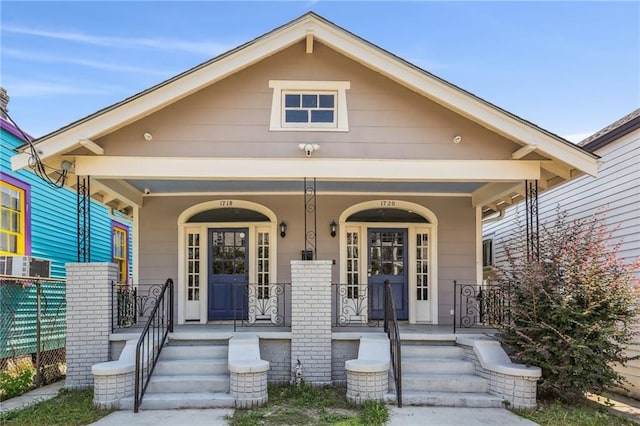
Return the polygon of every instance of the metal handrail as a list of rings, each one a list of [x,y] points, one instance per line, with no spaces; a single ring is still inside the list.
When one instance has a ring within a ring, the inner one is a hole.
[[[135,379],[134,392],[134,412],[137,413],[145,392],[161,351],[166,341],[169,332],[173,332],[173,281],[169,277],[164,285],[153,309],[142,331],[136,347]]]
[[[397,401],[397,407],[402,408],[402,379],[401,356],[401,342],[398,323],[396,314],[395,307],[391,286],[389,280],[385,280],[384,285],[385,304],[384,315],[384,329],[390,341],[390,347],[391,359],[394,376]]]

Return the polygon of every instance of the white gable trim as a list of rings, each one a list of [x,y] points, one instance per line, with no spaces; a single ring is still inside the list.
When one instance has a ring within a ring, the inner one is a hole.
[[[597,174],[596,157],[515,117],[460,89],[414,67],[383,50],[312,14],[308,14],[239,48],[144,92],[128,101],[123,102],[43,139],[38,145],[42,159],[68,151],[74,142],[80,139],[95,139],[143,117],[226,77],[306,38],[309,31],[313,32],[314,38],[366,66],[491,130],[524,145],[536,145],[540,153],[562,161],[574,168],[593,176]],[[27,167],[30,155],[26,152],[12,157],[12,168],[16,170]]]

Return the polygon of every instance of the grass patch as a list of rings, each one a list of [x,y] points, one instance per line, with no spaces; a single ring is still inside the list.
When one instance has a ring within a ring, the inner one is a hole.
[[[15,410],[0,414],[0,424],[3,426],[41,426],[48,425],[80,426],[89,424],[94,422],[114,411],[115,410],[98,409],[93,406],[93,389],[77,390],[68,390],[62,389],[55,398],[28,407],[23,409]]]
[[[237,409],[234,415],[226,418],[231,426],[253,426],[257,425],[272,426],[288,425],[337,426],[382,426],[388,419],[389,414],[386,406],[378,402],[368,402],[359,407],[352,406],[346,398],[345,389],[331,386],[323,387],[279,385],[269,387],[269,401],[265,406],[248,410]]]
[[[638,425],[629,419],[608,412],[607,408],[587,401],[583,401],[572,405],[555,401],[538,401],[538,408],[534,410],[512,410],[518,415],[533,421],[543,426],[554,426],[558,425],[569,426],[636,426]]]

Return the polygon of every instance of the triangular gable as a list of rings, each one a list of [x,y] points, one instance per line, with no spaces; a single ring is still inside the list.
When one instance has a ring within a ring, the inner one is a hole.
[[[549,158],[556,159],[581,172],[595,175],[597,171],[596,156],[587,152],[567,141],[499,108],[480,98],[417,67],[313,13],[310,12],[270,32],[144,91],[40,138],[36,142],[43,159],[68,152],[91,141],[144,117],[205,87],[215,83],[276,53],[304,39],[311,44],[316,40],[373,70],[471,120],[522,145],[522,151],[514,154],[514,160],[534,151]],[[25,167],[30,159],[28,153],[23,153],[12,158],[12,168],[17,169]]]

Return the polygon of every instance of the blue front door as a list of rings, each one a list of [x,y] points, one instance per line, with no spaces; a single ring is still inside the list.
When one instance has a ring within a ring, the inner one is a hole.
[[[242,319],[246,316],[247,308],[247,296],[246,285],[248,281],[248,228],[214,228],[209,230],[208,279],[208,320]]]
[[[368,233],[368,241],[369,261],[368,270],[369,304],[370,310],[369,319],[382,319],[384,315],[384,283],[388,280],[391,285],[396,310],[397,320],[408,320],[408,297],[407,244],[407,229],[381,228],[369,228]]]

